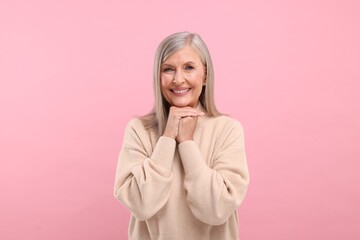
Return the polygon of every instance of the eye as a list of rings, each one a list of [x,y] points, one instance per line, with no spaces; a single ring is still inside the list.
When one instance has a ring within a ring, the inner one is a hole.
[[[162,71],[166,73],[174,71],[172,70],[174,69],[167,67],[165,67],[165,69],[164,67]]]
[[[195,68],[193,66],[189,65],[188,64],[185,68],[185,70],[193,70]]]

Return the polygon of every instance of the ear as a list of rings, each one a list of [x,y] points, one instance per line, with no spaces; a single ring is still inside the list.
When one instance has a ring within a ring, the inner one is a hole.
[[[203,86],[206,86],[206,75],[203,80]]]

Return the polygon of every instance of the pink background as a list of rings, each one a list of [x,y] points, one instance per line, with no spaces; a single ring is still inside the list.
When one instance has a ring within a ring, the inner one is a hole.
[[[216,98],[219,109],[240,120],[244,125],[251,182],[246,199],[239,209],[240,237],[245,240],[360,239],[360,106],[360,1],[328,0],[219,1],[94,1],[1,0],[0,5],[0,204],[0,238],[6,240],[20,239],[37,240],[70,240],[126,239],[129,213],[112,195],[115,168],[125,125],[131,117],[148,112],[152,106],[152,62],[156,47],[164,37],[174,32],[186,30],[198,32],[207,43],[214,61],[216,77]]]

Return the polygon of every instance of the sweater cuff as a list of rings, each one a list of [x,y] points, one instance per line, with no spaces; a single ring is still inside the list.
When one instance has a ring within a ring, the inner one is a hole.
[[[186,176],[189,178],[195,177],[207,166],[199,149],[199,148],[196,143],[192,140],[188,140],[183,142],[178,145],[179,153],[180,154],[184,169]]]
[[[171,170],[176,146],[176,142],[175,139],[168,137],[161,136],[158,141],[153,151],[151,158],[153,162],[157,165],[162,167],[168,170]]]

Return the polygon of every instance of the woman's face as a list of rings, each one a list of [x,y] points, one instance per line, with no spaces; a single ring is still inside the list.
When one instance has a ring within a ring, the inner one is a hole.
[[[187,106],[195,108],[198,104],[203,85],[205,84],[206,74],[205,66],[201,61],[197,53],[190,46],[186,46],[169,57],[161,66],[161,91],[164,97],[171,106],[181,107],[185,107]]]

